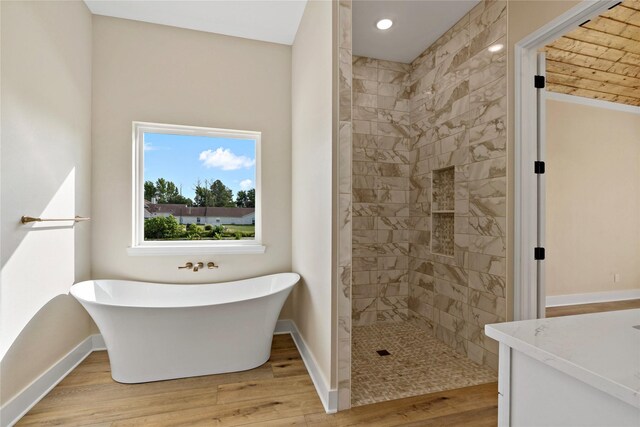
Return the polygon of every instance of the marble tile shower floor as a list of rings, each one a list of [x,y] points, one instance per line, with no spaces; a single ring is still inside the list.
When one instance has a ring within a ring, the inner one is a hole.
[[[476,364],[428,334],[410,322],[400,323],[384,323],[353,328],[352,357],[352,406],[356,406],[453,389],[497,381],[497,373]],[[384,356],[379,356],[377,350],[386,350],[391,354]]]

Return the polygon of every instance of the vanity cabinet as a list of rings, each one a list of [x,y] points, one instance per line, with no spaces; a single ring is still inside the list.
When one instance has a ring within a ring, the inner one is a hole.
[[[486,335],[499,341],[499,407],[498,426],[640,426],[640,309],[621,311],[486,325],[485,329]]]

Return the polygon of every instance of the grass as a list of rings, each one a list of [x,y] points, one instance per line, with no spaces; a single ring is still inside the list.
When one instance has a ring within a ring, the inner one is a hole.
[[[224,227],[232,233],[241,232],[246,233],[250,233],[255,234],[255,225],[224,225]]]
[[[227,224],[223,224],[226,230],[231,233],[241,232],[246,233],[250,233],[255,234],[255,225],[241,225]],[[200,233],[204,231],[205,224],[198,224],[197,227]],[[183,227],[186,231],[186,225],[183,225]]]

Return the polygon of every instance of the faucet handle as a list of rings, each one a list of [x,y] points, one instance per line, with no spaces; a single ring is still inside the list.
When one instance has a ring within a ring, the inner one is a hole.
[[[188,262],[183,266],[179,266],[178,269],[191,269],[193,268],[193,264],[192,262]]]
[[[214,262],[208,262],[207,265],[208,269],[212,269],[220,267],[217,264],[216,266]]]

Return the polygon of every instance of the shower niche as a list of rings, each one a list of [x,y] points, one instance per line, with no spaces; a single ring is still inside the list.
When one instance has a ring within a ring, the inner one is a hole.
[[[454,257],[454,220],[455,198],[455,171],[453,166],[442,169],[432,171],[432,183],[431,188],[432,192],[431,215],[432,226],[431,241],[431,249],[432,253],[444,256]]]

